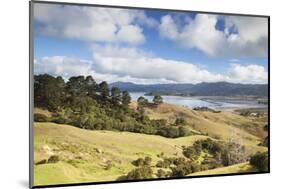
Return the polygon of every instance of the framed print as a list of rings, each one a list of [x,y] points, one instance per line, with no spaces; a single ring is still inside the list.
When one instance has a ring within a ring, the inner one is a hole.
[[[34,188],[159,180],[266,173],[270,173],[269,160],[270,145],[269,120],[270,99],[269,91],[270,77],[269,28],[270,20],[269,16],[195,11],[97,5],[69,3],[30,1],[30,187]]]

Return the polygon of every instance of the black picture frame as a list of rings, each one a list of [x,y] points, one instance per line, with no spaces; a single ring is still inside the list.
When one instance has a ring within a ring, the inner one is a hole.
[[[190,10],[166,9],[160,8],[138,7],[128,6],[106,5],[97,4],[77,3],[72,3],[66,2],[31,0],[33,1],[29,1],[29,188],[43,188],[62,187],[73,186],[96,185],[102,184],[125,183],[143,182],[152,181],[175,180],[181,179],[202,178],[220,177],[229,176],[251,175],[258,174],[266,174],[270,173],[270,15],[248,14],[235,13],[219,12],[213,12]],[[34,169],[34,152],[33,146],[34,144],[33,139],[34,135],[33,128],[33,110],[34,106],[33,89],[33,78],[34,74],[33,70],[34,58],[33,50],[34,46],[33,39],[34,35],[33,20],[33,4],[43,4],[70,5],[77,6],[98,7],[109,8],[130,9],[167,11],[190,13],[214,14],[216,15],[241,16],[267,18],[268,22],[268,137],[269,141],[268,146],[268,158],[269,156],[268,165],[268,171],[264,172],[231,173],[211,175],[189,176],[185,177],[169,178],[160,178],[150,179],[132,180],[113,181],[91,182],[82,183],[64,184],[44,185],[36,186],[33,185],[34,177],[33,173]]]

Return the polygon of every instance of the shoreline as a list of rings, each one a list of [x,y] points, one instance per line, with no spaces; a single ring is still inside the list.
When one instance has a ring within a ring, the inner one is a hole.
[[[206,107],[214,110],[217,111],[229,112],[236,113],[240,111],[247,110],[262,111],[266,111],[268,110],[268,106],[266,107],[249,107],[251,106],[247,107],[222,107],[218,108],[208,107],[208,106]],[[194,108],[184,105],[180,105],[166,102],[164,100],[163,104],[174,106],[181,107],[179,108],[184,108],[195,111],[197,110],[193,110]],[[131,103],[132,106],[137,107],[137,102],[136,100],[132,100]],[[205,106],[200,106],[203,107]]]

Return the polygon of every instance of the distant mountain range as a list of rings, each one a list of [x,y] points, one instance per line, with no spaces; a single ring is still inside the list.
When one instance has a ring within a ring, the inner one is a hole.
[[[114,85],[122,90],[127,90],[130,92],[140,92],[153,93],[176,94],[188,95],[199,96],[268,96],[268,84],[238,84],[225,82],[221,82],[207,83],[205,82],[197,84],[152,84],[150,85],[136,84],[129,82],[114,82],[109,85],[111,89]]]

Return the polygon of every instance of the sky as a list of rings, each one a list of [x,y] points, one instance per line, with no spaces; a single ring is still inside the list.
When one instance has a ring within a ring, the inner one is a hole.
[[[268,25],[267,18],[258,17],[232,16],[208,14],[198,14],[191,12],[181,12],[150,10],[91,7],[67,5],[34,3],[34,74],[50,74],[54,76],[61,76],[67,80],[70,76],[85,75],[92,75],[96,81],[106,81],[110,83],[119,81],[143,84],[166,83],[185,83],[218,82],[223,81],[237,83],[263,84],[268,82]]]

